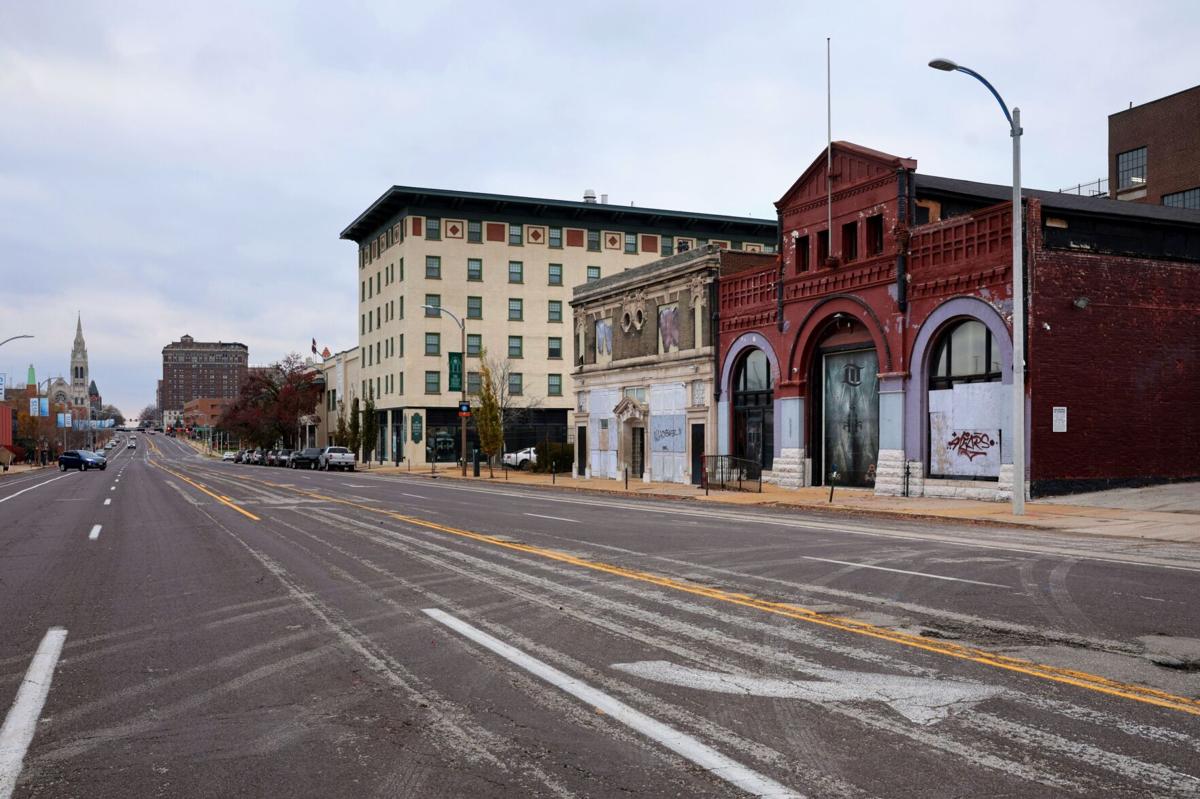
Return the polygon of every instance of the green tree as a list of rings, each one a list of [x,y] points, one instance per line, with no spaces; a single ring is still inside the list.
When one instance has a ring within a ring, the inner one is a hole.
[[[334,444],[338,446],[348,447],[350,432],[346,417],[344,406],[339,402],[340,408],[333,437]]]
[[[503,425],[501,417],[501,410],[493,382],[493,374],[485,353],[481,354],[481,374],[479,407],[475,413],[476,423],[480,441],[480,447],[488,457],[489,476],[494,476],[493,463],[496,456],[501,452],[503,445]]]
[[[362,432],[364,448],[364,463],[369,465],[375,452],[379,435],[379,425],[373,397],[369,397],[364,407]]]
[[[359,455],[362,442],[362,433],[359,398],[352,399],[349,423],[347,447],[358,456]]]

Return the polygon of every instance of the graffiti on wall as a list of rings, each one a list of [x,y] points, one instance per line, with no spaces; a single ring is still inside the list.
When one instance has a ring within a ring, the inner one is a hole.
[[[980,456],[986,456],[991,448],[999,443],[986,432],[965,430],[959,432],[955,432],[950,440],[946,442],[946,447],[961,457],[965,457],[971,461]]]

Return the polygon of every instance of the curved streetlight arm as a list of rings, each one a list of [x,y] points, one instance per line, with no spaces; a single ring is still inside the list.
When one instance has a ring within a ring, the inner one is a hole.
[[[439,313],[443,313],[451,317],[461,329],[464,327],[464,322],[450,310],[440,306],[422,305],[422,309],[433,310]]]
[[[0,341],[0,346],[14,340],[26,338],[34,338],[34,336],[29,334],[23,334],[21,335],[13,336],[2,341]]]
[[[1002,97],[987,79],[980,74],[969,68],[958,65],[954,68],[975,78],[983,84],[991,93],[1000,105],[1014,135],[1020,135],[1021,133]]]

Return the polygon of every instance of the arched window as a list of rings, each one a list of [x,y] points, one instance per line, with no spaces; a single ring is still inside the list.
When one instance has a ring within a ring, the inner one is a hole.
[[[929,389],[934,390],[951,388],[956,383],[992,382],[1001,380],[1001,368],[998,349],[994,344],[990,330],[981,322],[968,318],[950,325],[940,334],[933,351],[929,380]]]
[[[771,387],[769,361],[764,351],[756,349],[747,355],[739,365],[734,385],[734,391],[739,392],[769,391]]]

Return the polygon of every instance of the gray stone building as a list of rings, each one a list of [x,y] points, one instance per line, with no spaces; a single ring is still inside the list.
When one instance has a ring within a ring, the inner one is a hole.
[[[575,358],[574,362],[576,474],[587,477],[623,479],[627,469],[630,479],[700,483],[704,455],[715,453],[716,438],[713,387],[716,362],[714,306],[719,277],[759,265],[771,257],[727,250],[708,244],[574,288],[573,297]]]

